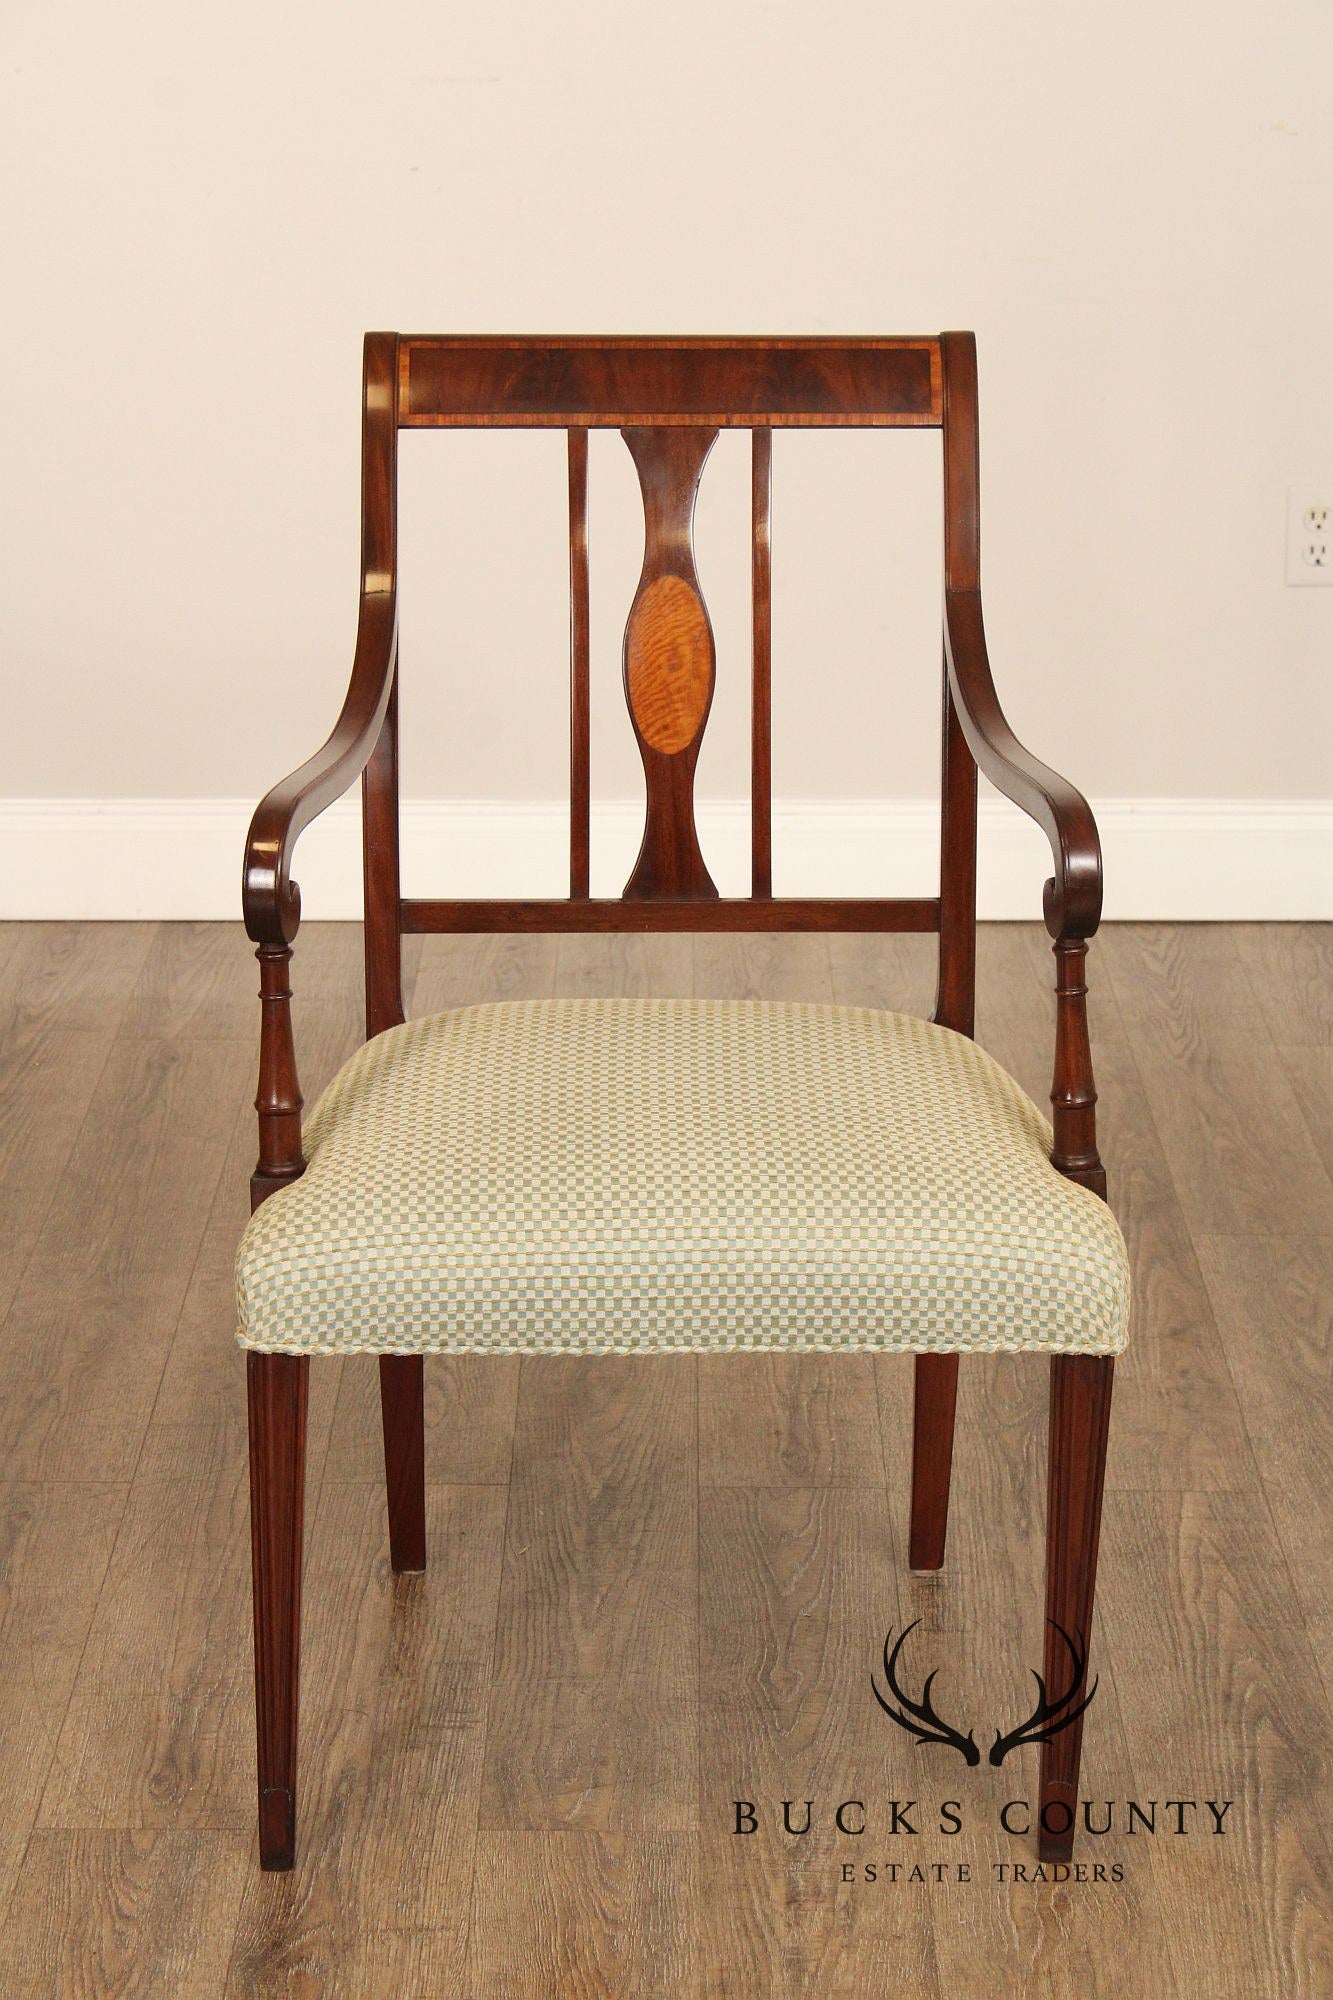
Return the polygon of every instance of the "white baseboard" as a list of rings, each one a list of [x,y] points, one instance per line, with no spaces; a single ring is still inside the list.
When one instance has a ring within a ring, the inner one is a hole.
[[[24,919],[226,919],[238,916],[242,848],[252,800],[108,799],[0,799],[0,916]],[[1328,919],[1333,916],[1333,800],[1123,799],[1094,802],[1104,845],[1107,918],[1190,920]],[[566,890],[567,810],[564,801],[406,801],[402,809],[405,895],[562,895]],[[777,801],[774,814],[774,883],[778,894],[936,894],[939,808],[926,800]],[[1043,835],[1005,801],[988,795],[981,804],[979,909],[983,918],[1037,918],[1050,858]],[[305,915],[346,919],[360,915],[359,812],[355,797],[341,801],[305,833],[296,858]],[[698,814],[702,847],[723,893],[747,892],[749,804],[701,801]],[[593,806],[593,892],[617,894],[633,862],[642,825],[642,805],[611,800]]]

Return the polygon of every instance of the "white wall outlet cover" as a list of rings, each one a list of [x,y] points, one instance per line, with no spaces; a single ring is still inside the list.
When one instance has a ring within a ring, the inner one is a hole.
[[[1288,492],[1286,546],[1286,583],[1290,586],[1333,586],[1333,481],[1333,476],[1323,484],[1291,487]]]

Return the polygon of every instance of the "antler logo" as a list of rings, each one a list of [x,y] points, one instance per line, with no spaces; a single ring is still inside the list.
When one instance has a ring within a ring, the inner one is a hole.
[[[918,1745],[938,1743],[956,1750],[970,1767],[980,1764],[981,1754],[971,1729],[964,1735],[937,1714],[930,1696],[938,1670],[932,1670],[925,1680],[919,1700],[914,1700],[901,1688],[897,1676],[898,1661],[906,1641],[920,1620],[905,1628],[890,1651],[891,1630],[884,1638],[883,1673],[893,1701],[885,1697],[872,1673],[871,1687],[879,1706],[896,1723],[914,1737]],[[1022,1745],[1050,1740],[1081,1716],[1097,1691],[1097,1679],[1086,1693],[1081,1693],[1087,1670],[1087,1648],[1080,1630],[1077,1642],[1055,1620],[1048,1621],[1068,1648],[1073,1675],[1066,1692],[1051,1700],[1043,1676],[1034,1671],[1039,1700],[1031,1715],[1008,1733],[997,1730],[988,1760],[994,1767],[1002,1764],[1010,1751]]]

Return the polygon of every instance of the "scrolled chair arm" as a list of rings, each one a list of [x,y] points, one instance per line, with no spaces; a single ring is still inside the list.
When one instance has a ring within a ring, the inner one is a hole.
[[[397,657],[396,500],[399,341],[397,334],[372,332],[365,337],[363,360],[361,582],[357,635],[351,676],[341,711],[328,740],[310,759],[269,791],[254,813],[247,838],[242,895],[247,935],[264,951],[288,949],[297,933],[301,912],[299,888],[291,879],[292,853],[301,831],[356,780],[375,750],[392,696]]]
[[[1105,1198],[1107,1177],[1098,1150],[1095,1116],[1097,1100],[1088,1027],[1084,970],[1088,942],[1099,926],[1102,901],[1101,845],[1091,807],[1073,785],[1029,753],[1015,736],[1004,715],[994,683],[987,652],[979,589],[949,589],[945,593],[945,640],[950,689],[963,733],[977,765],[997,788],[1042,827],[1049,839],[1056,872],[1045,884],[1042,907],[1056,957],[1056,1051],[1051,1095],[1054,1135],[1051,1161],[1063,1175]]]
[[[1040,825],[1049,839],[1056,873],[1045,885],[1043,903],[1046,928],[1057,942],[1088,941],[1099,927],[1102,901],[1101,847],[1095,820],[1088,802],[1073,785],[1035,757],[1018,741],[1003,713],[988,658],[979,589],[947,589],[945,597],[945,640],[950,685],[961,728],[975,761],[995,787]]]
[[[378,741],[392,693],[397,651],[396,593],[391,586],[379,591],[363,590],[351,678],[340,714],[326,742],[314,755],[265,794],[252,817],[245,850],[242,901],[247,934],[259,947],[290,947],[300,926],[300,890],[290,874],[295,843],[306,826],[355,782],[369,760]]]
[[[301,1098],[292,1033],[288,968],[301,914],[300,890],[291,877],[292,853],[301,831],[356,780],[376,749],[392,696],[396,666],[396,597],[391,585],[382,591],[363,591],[352,677],[337,721],[324,746],[263,798],[252,819],[245,852],[243,904],[247,934],[256,943],[261,975],[261,1038],[259,1087],[255,1102],[259,1118],[259,1157],[250,1183],[254,1205],[302,1173]]]
[[[358,778],[376,750],[391,707],[397,667],[396,524],[396,459],[399,341],[395,333],[367,334],[363,368],[361,586],[356,643],[350,680],[338,718],[324,746],[262,799],[252,818],[245,851],[242,898],[246,931],[257,948],[261,979],[261,1041],[258,1091],[259,1155],[250,1183],[255,1206],[304,1172],[301,1132],[302,1105],[292,1032],[289,963],[301,916],[300,891],[291,874],[294,846],[304,828]]]

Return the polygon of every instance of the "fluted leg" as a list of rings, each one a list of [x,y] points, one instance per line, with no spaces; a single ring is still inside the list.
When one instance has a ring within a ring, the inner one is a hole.
[[[959,1357],[955,1355],[918,1354],[915,1363],[914,1421],[909,1566],[914,1570],[937,1570],[943,1565],[947,1527]]]
[[[260,1861],[265,1870],[291,1869],[295,1854],[302,1536],[309,1357],[251,1352],[248,1356],[248,1389]]]
[[[421,1572],[426,1568],[424,1462],[424,1364],[421,1356],[381,1356],[379,1364],[391,1559],[394,1572]]]
[[[1070,1684],[1071,1658],[1068,1643],[1056,1626],[1068,1634],[1086,1660],[1090,1649],[1105,1462],[1114,1366],[1112,1357],[1062,1354],[1051,1360],[1045,1659],[1044,1672],[1048,1697],[1055,1702]],[[1040,1856],[1045,1860],[1067,1860],[1071,1854],[1077,1808],[1083,1716],[1041,1744]],[[1079,1696],[1092,1685],[1093,1675],[1086,1673]]]

